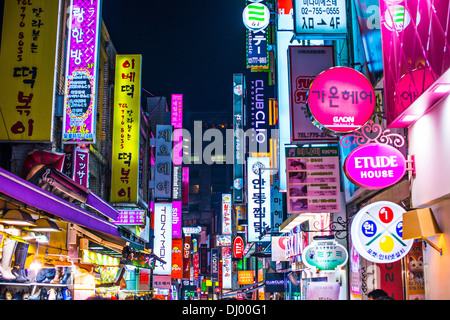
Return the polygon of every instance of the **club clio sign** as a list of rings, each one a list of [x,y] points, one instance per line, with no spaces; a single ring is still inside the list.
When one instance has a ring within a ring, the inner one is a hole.
[[[407,169],[407,161],[401,152],[392,146],[383,144],[373,143],[361,146],[352,151],[345,160],[343,168],[345,174],[352,183],[364,189],[375,190],[384,188],[393,185],[402,179]]]
[[[313,81],[308,92],[307,102],[308,112],[314,119],[314,124],[322,130],[336,134],[351,132],[360,128],[369,121],[375,108],[375,95],[374,90],[369,80],[361,73],[351,68],[345,67],[332,67],[319,74]]]

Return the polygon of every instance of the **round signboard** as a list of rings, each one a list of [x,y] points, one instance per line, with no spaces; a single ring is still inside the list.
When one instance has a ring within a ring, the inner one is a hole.
[[[243,19],[243,22],[247,29],[254,31],[258,31],[264,29],[269,25],[270,19],[270,12],[268,8],[264,4],[258,3],[251,3],[246,6],[244,10],[242,15]]]
[[[325,132],[336,135],[354,131],[362,127],[371,117],[375,108],[375,94],[372,86],[369,80],[361,73],[351,68],[345,67],[334,67],[320,73],[313,81],[308,91],[307,100],[307,110],[315,125]]]
[[[323,241],[314,241],[303,250],[302,255],[303,256],[302,260],[306,266],[320,270],[329,271],[344,266],[347,262],[348,258],[348,254],[346,249],[341,245],[334,240],[327,240]]]
[[[397,149],[388,145],[372,143],[358,147],[348,155],[344,163],[343,170],[348,179],[354,184],[362,188],[373,190],[381,189],[393,185],[402,179],[406,171],[406,160],[402,153]]]
[[[414,240],[402,240],[403,228],[403,213],[407,211],[395,203],[384,201],[379,201],[368,205],[363,208],[357,213],[352,222],[351,229],[351,236],[353,245],[359,254],[367,260],[376,263],[389,263],[397,261],[404,257],[410,250],[413,244]]]

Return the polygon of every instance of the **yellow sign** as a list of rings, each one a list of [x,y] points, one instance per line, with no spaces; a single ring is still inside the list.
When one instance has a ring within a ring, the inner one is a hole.
[[[139,161],[140,113],[141,89],[141,55],[116,55],[116,62],[114,106],[112,161],[112,170],[111,203],[138,203]]]
[[[4,6],[0,59],[0,141],[43,141],[48,142],[52,141],[53,113],[55,91],[55,78],[59,12],[59,1],[53,0],[36,0],[30,1],[6,0]]]

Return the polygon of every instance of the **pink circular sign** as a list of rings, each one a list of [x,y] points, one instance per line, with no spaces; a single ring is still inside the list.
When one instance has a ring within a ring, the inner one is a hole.
[[[375,94],[372,86],[369,80],[361,73],[349,67],[333,67],[319,74],[312,83],[308,92],[307,103],[309,113],[316,121],[318,126],[325,131],[324,128],[330,130],[334,133],[344,133],[354,131],[363,126],[371,117],[375,108]]]
[[[377,144],[369,144],[357,148],[350,153],[345,160],[343,168],[345,174],[350,181],[356,185],[362,188],[373,190],[381,189],[392,185],[398,182],[404,175],[406,171],[406,160],[402,153],[397,149],[389,145]]]

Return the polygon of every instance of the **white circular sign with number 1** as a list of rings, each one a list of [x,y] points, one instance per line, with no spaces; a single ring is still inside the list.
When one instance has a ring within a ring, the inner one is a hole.
[[[397,261],[404,257],[412,247],[414,240],[402,240],[403,228],[403,213],[406,212],[402,207],[394,203],[386,201],[379,201],[368,205],[363,208],[357,213],[352,222],[351,229],[352,242],[355,248],[362,257],[369,261],[377,263],[389,263]]]

